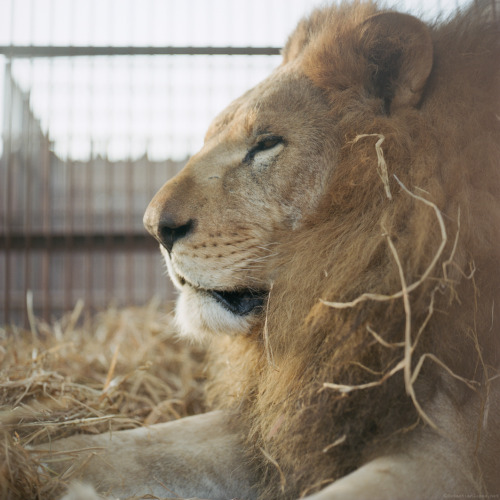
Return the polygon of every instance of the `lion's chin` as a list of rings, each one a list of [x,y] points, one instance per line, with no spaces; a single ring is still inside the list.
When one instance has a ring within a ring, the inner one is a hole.
[[[202,341],[215,335],[225,334],[234,336],[248,333],[262,309],[265,298],[264,292],[252,292],[248,291],[236,292],[220,292],[197,289],[186,284],[183,286],[177,302],[175,318],[181,335],[196,340]]]
[[[268,294],[268,291],[251,289],[227,290],[212,289],[194,285],[179,273],[174,267],[166,250],[161,247],[170,277],[174,285],[180,293],[177,301],[175,317],[179,333],[183,336],[196,340],[204,340],[215,335],[225,334],[234,336],[248,333],[261,314]]]

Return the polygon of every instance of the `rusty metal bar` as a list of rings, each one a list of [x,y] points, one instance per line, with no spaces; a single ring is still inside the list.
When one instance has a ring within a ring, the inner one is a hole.
[[[168,46],[162,47],[146,46],[142,47],[136,46],[31,46],[24,46],[4,45],[0,47],[0,54],[10,58],[34,58],[43,57],[47,58],[60,57],[91,56],[114,56],[125,55],[129,56],[142,55],[279,55],[282,48],[274,47],[212,47],[208,46],[204,47],[180,47]]]
[[[94,183],[93,182],[93,164],[91,160],[86,164],[85,171],[85,185],[84,189],[85,205],[84,214],[85,212],[85,229],[83,247],[85,252],[84,257],[85,267],[86,271],[85,276],[85,301],[87,308],[87,315],[93,306],[92,287],[93,289],[93,268],[92,264],[93,258],[92,232],[94,229],[93,225],[94,215],[92,205]],[[90,158],[93,157],[92,153]]]
[[[134,258],[129,243],[133,225],[132,216],[133,198],[132,169],[132,160],[129,158],[125,165],[126,173],[126,197],[125,222],[127,230],[126,233],[126,244],[125,246],[127,250],[126,255],[126,282],[127,294],[126,299],[129,304],[134,303],[134,281],[133,277],[134,269]]]
[[[112,254],[115,247],[113,240],[113,235],[114,229],[112,205],[113,179],[114,178],[113,165],[109,160],[108,156],[106,154],[105,163],[105,190],[106,196],[105,203],[104,216],[105,232],[106,232],[104,249],[105,255],[105,272],[106,276],[105,283],[105,295],[107,303],[111,302],[114,285],[115,276],[114,275],[114,263]]]
[[[156,274],[153,259],[149,258],[146,264],[146,289],[153,290],[155,289]],[[154,193],[154,185],[153,180],[154,178],[152,170],[153,166],[149,164],[146,170],[147,182],[147,193]],[[152,196],[149,197],[152,198]]]
[[[47,234],[39,232],[28,235],[25,233],[12,232],[8,234],[0,234],[0,247],[5,248],[8,240],[10,251],[19,251],[25,249],[29,238],[30,244],[30,250],[35,251],[46,250],[50,248],[52,251],[59,252],[67,250],[69,245],[72,250],[83,250],[87,245],[96,250],[103,251],[107,249],[115,251],[137,250],[158,252],[158,243],[149,235],[145,232],[125,233],[118,233],[112,234],[104,233],[87,233],[83,232],[70,234],[64,233],[55,233]]]
[[[34,146],[32,134],[33,124],[29,116],[29,103],[24,112],[26,116],[27,126],[24,132],[23,142],[25,149],[24,159],[22,157],[22,168],[26,171],[23,199],[24,197],[24,217],[23,226],[26,237],[26,242],[24,246],[24,297],[26,297],[28,290],[32,289],[31,283],[33,278],[32,273],[32,265],[31,238],[33,222],[33,204],[32,200],[33,192],[33,177],[32,173],[34,158],[32,147]],[[25,320],[25,324],[27,324],[27,311],[26,309]]]
[[[64,263],[64,285],[65,309],[69,311],[72,305],[73,287],[73,271],[74,229],[74,203],[75,197],[74,172],[74,162],[68,159],[65,163],[65,180],[66,192],[65,203],[66,209],[64,212],[64,232],[60,237],[64,238],[64,243],[58,243],[58,238],[53,238],[52,246],[56,251],[59,245],[63,245],[63,251],[65,256]],[[68,193],[70,201],[68,202]]]
[[[41,210],[42,216],[41,226],[43,234],[49,236],[53,230],[51,217],[52,215],[52,200],[51,177],[52,172],[51,163],[52,158],[50,148],[49,131],[47,131],[47,141],[42,141],[40,150],[42,183],[42,201],[39,210]],[[47,245],[42,253],[41,278],[41,294],[42,316],[45,321],[48,321],[51,313],[51,301],[52,293],[50,284],[51,260],[51,242],[47,239]],[[48,94],[48,109],[51,109],[53,104],[53,90],[51,89]],[[52,59],[49,63],[49,77],[51,81],[54,74]],[[53,17],[49,16],[49,31],[52,35],[53,21]],[[48,6],[52,11],[52,3]],[[34,303],[38,302],[35,295]],[[33,290],[34,294],[37,290]]]
[[[68,154],[61,166],[64,177],[64,212],[60,214],[61,220],[61,226],[65,234],[65,246],[62,259],[63,273],[60,287],[63,291],[64,308],[67,312],[74,307],[73,296],[73,288],[74,284],[73,274],[75,263],[73,241],[71,237],[75,230],[74,224],[75,214],[75,203],[76,195],[74,173],[75,165],[69,154]],[[74,60],[70,60],[70,81],[73,82],[75,78],[75,67]],[[71,146],[73,138],[73,127],[68,127],[67,143]],[[68,106],[68,122],[71,123],[74,116],[74,106]],[[70,24],[70,31],[73,32],[75,25],[75,18],[71,15]],[[75,97],[75,88],[72,84],[70,90],[73,101]]]
[[[50,236],[51,234],[51,201],[52,197],[51,190],[51,155],[48,144],[44,144],[42,154],[42,172],[43,186],[42,205],[40,208],[42,212],[42,230],[46,237],[46,245],[44,248],[42,259],[42,282],[41,286],[42,296],[42,305],[43,317],[47,322],[50,316],[51,304],[50,269],[50,259],[52,248]],[[28,248],[32,248],[31,234]]]
[[[10,291],[11,287],[11,265],[12,257],[11,253],[12,249],[11,240],[12,208],[12,192],[13,174],[12,135],[12,96],[13,92],[12,85],[11,61],[8,61],[5,66],[4,92],[5,94],[4,101],[6,105],[4,112],[8,119],[3,121],[6,126],[6,130],[4,130],[4,145],[3,158],[5,165],[4,198],[5,202],[4,207],[3,241],[0,241],[0,248],[4,248],[4,264],[5,268],[4,283],[4,321],[7,325],[10,321],[11,315]]]

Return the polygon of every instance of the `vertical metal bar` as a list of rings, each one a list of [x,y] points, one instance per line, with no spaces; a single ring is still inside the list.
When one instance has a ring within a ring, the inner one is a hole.
[[[106,141],[104,147],[105,151],[103,159],[104,167],[104,188],[103,192],[105,199],[102,209],[104,240],[103,261],[105,277],[103,294],[106,307],[112,302],[115,288],[114,277],[115,279],[115,261],[113,254],[113,247],[112,236],[114,228],[113,205],[114,164],[109,157],[109,147],[111,139],[110,135],[106,135]],[[114,2],[106,3],[109,19],[115,19]],[[110,84],[106,89],[109,104],[114,102],[114,90]],[[107,57],[107,69],[113,72],[115,69],[116,58]],[[115,109],[109,109],[109,116],[113,116]],[[112,37],[114,27],[110,27],[111,37]],[[109,130],[108,134],[113,134],[113,130]],[[111,77],[108,81],[114,81]]]
[[[132,160],[134,153],[133,149],[134,141],[134,133],[132,129],[132,124],[134,121],[134,109],[135,103],[133,98],[135,94],[134,90],[134,75],[137,70],[137,56],[128,58],[130,75],[129,82],[129,90],[131,98],[129,103],[128,143],[131,145],[128,158],[125,164],[125,170],[121,173],[124,175],[125,187],[126,192],[123,193],[125,210],[124,218],[126,235],[125,242],[126,281],[127,294],[125,298],[127,306],[132,304],[134,295],[133,290],[133,258],[131,248],[130,240],[131,222],[130,217],[131,195],[132,184],[131,180],[132,172]],[[134,22],[137,16],[135,11],[139,2],[134,2],[131,7],[131,12],[129,28],[129,32],[134,44],[135,43],[136,25]]]
[[[125,238],[126,262],[126,285],[127,293],[126,297],[127,305],[133,304],[134,296],[134,282],[133,278],[134,270],[134,263],[131,239],[132,224],[131,211],[133,193],[132,182],[132,168],[133,163],[130,156],[125,165],[125,170],[123,174],[125,177],[126,186],[125,201]]]
[[[146,274],[145,285],[146,295],[149,291],[150,294],[155,288],[155,276],[152,256],[150,252],[146,252]],[[145,192],[149,195],[154,191],[153,183],[153,179],[152,170],[156,170],[158,163],[150,161],[146,164],[145,168],[146,172],[146,176]],[[146,300],[152,298],[150,297],[145,297]]]
[[[24,103],[23,136],[23,150],[19,151],[22,153],[21,166],[24,170],[24,181],[25,185],[24,198],[24,212],[23,229],[25,236],[24,259],[24,290],[23,297],[27,297],[32,275],[31,270],[32,252],[31,243],[33,210],[32,198],[33,188],[33,177],[34,161],[32,136],[35,130],[33,119],[30,100]],[[25,324],[27,327],[28,314],[26,302],[25,305]],[[30,88],[31,86],[31,77],[30,79]],[[30,64],[33,64],[31,59]]]
[[[93,178],[94,156],[93,146],[92,145],[90,157],[85,166],[85,180],[84,184],[85,194],[85,271],[85,289],[86,315],[89,320],[91,311],[93,308],[93,288],[92,249],[92,238],[93,224],[94,220],[92,207],[93,191]]]
[[[172,163],[174,144],[180,142],[180,136],[175,137],[175,130],[169,129],[167,139],[167,147],[165,163],[165,168],[160,168],[157,172],[161,176],[156,175],[156,182],[155,191],[159,189],[168,179],[172,171]],[[167,56],[166,66],[167,76],[166,80],[167,84],[166,92],[168,96],[168,104],[167,113],[175,117],[175,88],[174,83],[176,70],[175,65],[176,58]],[[160,296],[162,301],[167,301],[169,287],[168,280],[164,279],[160,280],[156,274],[155,279],[157,292]],[[173,31],[175,24],[174,11],[172,14],[169,18],[168,23]],[[158,254],[150,256],[155,266],[158,266]],[[185,57],[181,56],[182,60]]]
[[[60,304],[64,311],[68,311],[72,309],[73,305],[73,270],[74,263],[73,254],[74,250],[72,236],[74,232],[74,210],[75,198],[74,171],[75,165],[72,159],[73,151],[74,132],[73,127],[74,120],[75,90],[75,69],[74,58],[69,58],[70,74],[69,81],[71,86],[69,92],[71,97],[69,101],[67,119],[68,119],[66,156],[61,167],[64,173],[64,183],[61,187],[61,196],[64,200],[64,205],[60,204],[60,208],[64,211],[60,214],[62,222],[60,229],[64,234],[64,244],[61,250],[62,272],[62,278],[60,281],[62,296]],[[74,9],[69,18],[70,27],[69,32],[73,34],[75,26]],[[73,45],[71,40],[69,40],[69,46]]]
[[[11,235],[13,192],[12,193],[14,168],[13,163],[12,145],[13,137],[13,91],[12,68],[12,60],[9,58],[6,62],[4,70],[4,96],[3,143],[3,158],[5,169],[4,194],[4,229],[5,233],[4,264],[5,271],[4,280],[4,320],[5,324],[10,324],[12,317],[11,289],[12,283],[11,268],[12,270]],[[14,12],[14,4],[12,0],[10,3],[10,40],[12,45],[13,40]]]
[[[33,59],[29,59],[29,76],[27,100],[24,104],[25,119],[23,121],[23,134],[24,136],[21,151],[23,159],[21,165],[24,169],[25,181],[25,190],[23,230],[26,236],[24,252],[24,284],[23,297],[27,297],[28,292],[32,287],[32,267],[33,251],[31,245],[31,241],[33,221],[33,182],[36,158],[34,151],[36,144],[34,135],[36,134],[38,128],[31,110],[31,91],[33,83]],[[29,28],[31,43],[34,44],[34,24],[33,20],[34,0],[30,0],[28,20],[29,18]],[[24,323],[27,327],[29,314],[27,301],[23,299],[24,319]]]
[[[41,285],[42,297],[42,316],[45,321],[49,320],[51,309],[50,278],[51,237],[51,222],[50,218],[51,214],[51,167],[50,140],[47,133],[47,142],[44,141],[42,155],[42,177],[43,181],[42,210],[43,223],[42,221],[43,232],[45,239],[45,247],[43,252],[42,265],[42,281]]]
[[[147,193],[151,191],[152,180],[151,171],[153,165],[155,165],[155,154],[151,150],[151,144],[154,140],[155,127],[154,120],[154,103],[150,100],[148,104],[148,121],[149,125],[147,133],[148,137],[145,144],[146,150],[146,162],[138,168],[141,173],[141,177],[146,176],[145,180],[141,180],[140,194]],[[141,280],[137,287],[142,293],[140,297],[141,304],[149,302],[152,298],[154,292],[153,271],[152,261],[150,252],[143,252],[143,258],[139,261],[144,268],[139,274]],[[149,95],[154,95],[157,67],[158,71],[162,67],[156,64],[164,59],[160,57],[160,61],[151,55],[149,58],[150,66],[155,73],[149,81],[150,82]],[[157,5],[155,2],[149,12],[148,24],[154,27],[154,21],[158,18]],[[135,232],[145,231],[141,223],[139,227],[134,227]],[[133,203],[134,212],[138,212],[138,207]],[[142,207],[141,211],[147,207]],[[139,256],[142,253],[138,252]]]
[[[74,171],[75,167],[74,162],[68,157],[65,163],[66,174],[65,177],[65,195],[64,226],[65,239],[64,254],[64,309],[67,311],[71,309],[73,302],[73,268],[74,264],[73,253],[74,252],[72,236],[74,233],[74,208],[75,200]]]
[[[114,223],[112,201],[113,172],[114,166],[112,162],[110,161],[106,149],[106,154],[104,159],[105,171],[105,205],[104,209],[105,225],[105,265],[106,269],[105,290],[105,295],[106,305],[111,302],[114,289],[114,265],[112,240],[112,236],[114,229]]]
[[[93,277],[94,269],[93,263],[94,259],[91,234],[95,230],[94,223],[94,209],[93,205],[94,193],[94,181],[93,174],[97,159],[97,155],[95,149],[95,138],[92,134],[92,128],[94,124],[94,87],[96,79],[95,64],[95,58],[90,57],[86,60],[89,62],[88,83],[88,90],[89,104],[87,117],[89,125],[90,154],[85,169],[86,173],[85,180],[85,228],[86,240],[84,252],[85,278],[85,301],[86,305],[85,314],[87,320],[90,319],[92,310],[94,306],[94,281]],[[89,4],[89,16],[91,19],[101,14],[96,6],[96,1],[94,0]],[[91,22],[91,31],[89,34],[91,41],[95,34],[95,27]]]
[[[52,226],[51,215],[52,211],[51,206],[52,193],[51,184],[51,161],[50,140],[51,106],[53,102],[53,85],[51,85],[48,94],[47,109],[49,113],[48,120],[48,129],[45,136],[41,133],[43,149],[41,152],[43,188],[42,189],[42,229],[45,239],[45,247],[42,254],[42,277],[41,282],[42,304],[42,316],[45,321],[49,320],[52,306],[50,284],[51,258],[51,234]],[[54,8],[53,0],[50,0],[48,6],[49,14],[48,19],[51,38],[53,34]],[[49,82],[53,82],[54,69],[52,58],[49,62]],[[34,303],[37,304],[37,299],[34,295]]]
[[[9,324],[11,320],[11,302],[10,298],[11,290],[11,235],[12,213],[12,180],[13,172],[12,149],[12,128],[13,124],[12,109],[12,97],[13,92],[12,85],[12,61],[9,59],[5,66],[4,85],[4,113],[6,118],[4,121],[4,147],[3,156],[5,160],[5,174],[4,197],[5,201],[4,212],[5,249],[5,254],[4,261],[5,265],[4,288],[4,320],[5,324]],[[12,26],[13,20],[10,21]]]

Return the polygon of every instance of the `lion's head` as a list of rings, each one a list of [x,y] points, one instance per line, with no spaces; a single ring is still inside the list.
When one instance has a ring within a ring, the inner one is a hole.
[[[316,218],[332,189],[343,190],[341,185],[332,186],[341,148],[345,141],[339,123],[346,112],[370,112],[373,116],[417,104],[432,64],[432,52],[429,33],[425,27],[409,16],[400,15],[395,25],[392,14],[381,14],[359,24],[356,43],[365,67],[356,74],[348,74],[345,68],[338,67],[341,82],[331,82],[341,94],[348,93],[358,109],[333,111],[331,91],[315,80],[327,75],[309,75],[319,69],[308,53],[319,49],[309,47],[305,28],[291,40],[284,52],[284,63],[267,79],[230,105],[209,127],[202,150],[194,156],[179,175],[165,185],[151,202],[145,217],[145,225],[161,243],[171,278],[180,291],[178,313],[181,330],[195,335],[219,333],[239,334],[248,332],[262,313],[266,297],[278,273],[272,257],[280,252],[280,244]],[[404,50],[395,66],[375,75],[372,68],[374,53],[382,48],[371,40],[371,31],[391,29],[402,21],[392,52]],[[410,47],[403,46],[406,39]]]
[[[372,3],[321,9],[299,24],[283,51],[283,62],[267,79],[232,103],[209,127],[203,148],[154,197],[145,215],[145,226],[160,241],[171,277],[180,293],[176,315],[182,332],[198,338],[226,334],[220,354],[232,400],[250,402],[246,412],[253,440],[278,461],[292,491],[345,473],[361,463],[368,447],[400,428],[415,424],[415,406],[431,401],[444,378],[453,402],[467,397],[465,386],[449,373],[480,382],[500,365],[497,321],[492,319],[492,304],[499,300],[500,222],[499,112],[498,26],[490,22],[485,4],[436,29],[406,14],[379,12]],[[327,381],[338,387],[367,385],[367,390],[340,393],[323,385]],[[426,362],[412,379],[412,370],[425,352],[443,364]],[[323,448],[341,437],[342,443],[325,453]],[[394,367],[405,359],[410,374]],[[398,407],[396,414],[386,411],[392,403]]]
[[[272,76],[236,101],[211,124],[201,151],[192,158],[180,174],[164,186],[151,202],[145,217],[145,224],[161,243],[171,278],[180,292],[177,314],[182,332],[197,336],[217,333],[246,334],[262,315],[266,297],[276,274],[273,264],[273,256],[280,251],[277,245],[277,234],[292,233],[302,226],[307,218],[314,214],[330,180],[333,166],[329,161],[335,153],[334,139],[326,132],[332,128],[329,103],[322,92],[304,76],[286,64],[274,72]]]

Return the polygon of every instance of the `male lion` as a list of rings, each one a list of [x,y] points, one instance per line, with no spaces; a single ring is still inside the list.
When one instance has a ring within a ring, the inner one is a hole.
[[[210,125],[205,143],[180,174],[163,186],[146,210],[145,226],[159,240],[171,278],[180,292],[176,315],[181,334],[211,342],[213,379],[209,393],[215,412],[170,423],[108,435],[72,437],[53,444],[55,450],[91,447],[94,455],[84,463],[82,478],[104,494],[212,498],[409,499],[500,494],[500,166],[500,29],[498,4],[483,0],[447,23],[429,27],[410,15],[378,10],[372,2],[320,9],[300,23],[284,48],[282,64],[267,79],[235,101]]]

